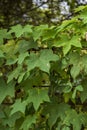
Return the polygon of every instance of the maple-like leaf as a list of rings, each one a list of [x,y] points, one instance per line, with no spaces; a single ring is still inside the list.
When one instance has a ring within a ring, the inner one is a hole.
[[[83,54],[82,56],[77,52],[72,52],[74,53],[70,53],[69,58],[70,58],[69,63],[69,64],[74,66],[71,67],[71,74],[73,78],[75,78],[83,71],[85,73],[87,73],[87,54]]]
[[[21,113],[25,114],[25,111],[27,103],[28,102],[24,101],[22,103],[21,99],[17,99],[15,103],[10,107],[12,107],[11,114],[11,115],[17,112],[21,112]]]
[[[78,114],[76,111],[72,109],[72,110],[67,111],[66,114],[66,118],[65,118],[63,123],[67,125],[71,125],[72,123],[73,129],[74,130],[81,130],[83,124],[87,123],[87,113],[86,115],[83,113]]]
[[[32,127],[30,126],[36,122],[36,115],[31,115],[33,116],[30,115],[28,116],[26,116],[24,121],[20,128],[24,130],[30,130],[28,129]]]
[[[39,108],[40,104],[44,102],[44,101],[49,102],[50,100],[48,94],[48,89],[43,88],[39,89],[33,88],[35,89],[30,89],[29,92],[29,96],[27,100],[27,102],[31,103],[32,102],[35,109],[36,110]]]
[[[28,25],[27,25],[24,27],[23,27],[19,24],[10,28],[12,29],[9,31],[9,35],[11,33],[15,33],[16,37],[18,38],[19,37],[26,32],[32,33],[30,32],[32,32],[32,28],[31,30],[32,26]]]
[[[28,69],[29,71],[35,68],[35,67],[39,67],[41,70],[46,72],[49,73],[50,67],[50,61],[55,61],[59,60],[59,59],[58,55],[54,54],[53,54],[52,50],[47,49],[45,50],[40,51],[40,54],[37,54],[31,53],[29,59],[28,58],[25,62],[26,65],[27,63]]]
[[[15,91],[14,93],[14,89],[15,83],[13,81],[8,84],[6,84],[3,78],[0,78],[0,103],[2,103],[2,101],[3,101],[5,97],[9,95],[9,96],[14,97]]]
[[[45,106],[44,111],[45,114],[49,114],[48,123],[49,123],[49,127],[52,128],[52,127],[56,122],[59,117],[61,120],[65,120],[64,119],[66,115],[65,114],[70,108],[71,107],[67,104],[63,103],[58,104],[56,103],[49,103]]]

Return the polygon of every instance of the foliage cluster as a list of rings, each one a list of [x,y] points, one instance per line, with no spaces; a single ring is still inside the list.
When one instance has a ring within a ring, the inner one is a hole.
[[[81,6],[75,10],[76,15],[72,19],[63,21],[60,25],[54,26],[49,27],[48,25],[33,26],[29,25],[23,26],[20,25],[12,26],[9,30],[5,29],[0,29],[0,130],[60,130],[86,130],[87,124],[87,49],[87,6]]]

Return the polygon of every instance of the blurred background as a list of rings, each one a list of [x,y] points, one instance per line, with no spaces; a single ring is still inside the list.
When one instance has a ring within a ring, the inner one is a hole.
[[[78,6],[83,4],[83,5],[87,4],[87,0],[0,0],[0,28],[7,28],[13,25],[17,24],[21,23],[20,24],[24,25],[28,23],[34,25],[44,24],[46,23],[50,25],[51,24],[56,24],[64,19],[69,19],[72,15],[74,9]]]

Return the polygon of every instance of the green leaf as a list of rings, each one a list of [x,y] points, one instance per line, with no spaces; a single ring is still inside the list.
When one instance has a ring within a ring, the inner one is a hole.
[[[82,72],[87,73],[87,54],[83,54],[82,57],[78,52],[74,52],[70,54],[69,57],[70,59],[69,64],[70,64],[74,66],[71,68],[71,74],[73,78],[75,78]]]
[[[32,28],[31,30],[32,26],[28,25],[27,24],[24,28],[19,24],[10,28],[12,29],[9,31],[9,35],[11,33],[15,33],[16,37],[18,38],[19,37],[26,32],[32,33],[30,32],[32,32]]]
[[[15,64],[18,60],[16,56],[12,55],[10,56],[12,57],[7,56],[9,57],[5,57],[7,58],[6,65],[11,65]]]
[[[31,125],[35,123],[36,123],[36,115],[32,115],[32,117],[30,114],[28,117],[27,115],[20,129],[26,130],[30,130],[28,129],[32,127]]]
[[[0,58],[4,58],[4,55],[2,50],[0,50]]]
[[[71,45],[69,44],[63,46],[63,52],[65,56],[69,51],[71,49]]]
[[[83,91],[81,93],[80,98],[81,96],[81,101],[82,103],[86,101],[87,97],[87,84],[86,80],[83,80],[82,84],[83,88]]]
[[[74,45],[73,46],[81,48],[82,46],[78,35],[74,35],[76,36],[71,37],[70,43],[72,44],[70,45]]]
[[[23,78],[26,73],[27,72],[23,70],[22,65],[19,65],[18,67],[13,70],[13,71],[9,73],[7,83],[8,83],[15,78],[16,80],[17,78],[18,82],[21,82]]]
[[[23,32],[33,33],[32,32],[32,25],[25,25],[23,28]]]
[[[18,78],[22,70],[22,66],[18,66],[17,69],[16,67],[14,71],[13,69],[13,71],[9,73],[7,83],[8,83],[15,78],[16,80]]]
[[[28,102],[24,101],[22,103],[21,99],[17,99],[15,103],[10,107],[12,107],[11,114],[12,115],[17,112],[22,112],[20,113],[25,114],[25,111],[27,103]]]
[[[56,34],[56,33],[55,29],[51,28],[48,28],[48,29],[44,31],[42,37],[44,38],[42,39],[43,41],[47,40],[54,39]]]
[[[75,20],[77,19],[73,18],[69,20],[64,20],[60,26],[58,26],[56,30],[57,30],[57,34],[62,31],[63,31],[68,27],[70,27],[68,26],[75,22],[77,21]]]
[[[23,40],[18,41],[16,45],[16,48],[15,53],[18,52],[20,53],[24,53],[30,49],[34,49],[32,48],[37,49],[38,47],[37,43],[32,40],[34,39],[29,39],[29,41]]]
[[[69,63],[70,64],[74,66],[71,68],[71,74],[73,78],[75,78],[79,75],[80,71],[82,68],[81,64],[82,66],[82,60],[79,53],[75,52],[74,53],[70,53],[69,58],[70,58]]]
[[[30,103],[32,102],[35,109],[36,110],[41,106],[39,105],[45,101],[48,102],[50,101],[49,98],[48,93],[48,89],[43,88],[39,89],[34,88],[34,89],[29,90],[29,96],[27,101]]]
[[[56,40],[55,38],[53,46],[58,47],[63,47],[63,52],[65,56],[70,50],[72,46],[74,46],[80,48],[82,47],[81,43],[79,39],[79,36],[78,35],[70,37],[70,35],[69,37],[67,33],[63,33],[65,34],[61,34],[60,38]]]
[[[4,80],[1,78],[0,79],[0,105],[2,102],[5,98],[5,97],[9,95],[9,96],[14,97],[15,92],[14,88],[15,84],[13,81],[8,84],[6,84]]]
[[[72,84],[69,82],[68,81],[64,87],[63,92],[65,93],[69,93],[70,92],[72,88]]]
[[[11,116],[6,117],[2,119],[3,123],[4,126],[8,125],[10,127],[14,127],[15,125],[16,120],[20,118],[21,116],[21,114],[17,112],[18,113],[16,113]]]
[[[79,86],[76,86],[72,95],[72,98],[75,98],[76,96],[77,91],[81,91],[79,92],[83,91],[83,89],[82,85],[77,85]]]
[[[44,31],[48,29],[48,25],[42,25],[35,27],[35,29],[33,33],[33,35],[34,41],[35,41],[41,37],[43,35]]]
[[[20,37],[22,34],[22,26],[21,25],[17,25],[10,28],[12,29],[8,32],[11,33],[15,33],[16,37]]]
[[[3,39],[7,37],[7,29],[3,29],[1,30],[0,31],[0,45],[3,44]]]
[[[85,114],[82,113],[78,114],[75,110],[71,109],[73,110],[68,110],[70,111],[66,112],[66,118],[64,120],[63,124],[70,125],[72,124],[73,128],[73,130],[81,130],[82,126],[83,123],[84,125],[86,121],[87,123],[86,119],[87,121],[87,113],[85,117]]]
[[[10,55],[14,54],[15,46],[15,41],[13,40],[8,40],[8,42],[4,45],[1,46],[1,50],[2,49],[4,53],[8,54],[12,54]]]
[[[62,127],[62,129],[63,130],[70,130],[70,127],[69,127],[65,125]],[[61,127],[60,129],[59,129],[59,125],[56,129],[56,130],[60,130],[61,130]]]
[[[71,48],[71,46],[73,46],[81,48],[82,47],[78,36],[72,36],[74,37],[70,37],[72,38],[68,41],[66,43],[63,47],[63,52],[65,56],[69,51]]]
[[[84,73],[86,73],[87,75],[87,54],[84,54],[81,60],[82,61],[82,65]]]
[[[29,71],[35,68],[35,67],[39,67],[41,70],[46,72],[49,73],[50,67],[50,61],[56,61],[60,58],[55,54],[53,54],[52,50],[45,49],[47,50],[42,50],[41,49],[40,54],[37,54],[31,53],[29,59],[28,58],[25,62],[26,65],[27,63],[28,69]]]
[[[67,41],[69,41],[69,39],[68,35],[64,33],[65,34],[61,34],[60,37],[54,39],[54,43],[53,46],[58,47],[64,47],[62,46],[66,45]],[[67,45],[69,45],[68,43]]]
[[[77,8],[75,10],[76,13],[80,11],[83,11],[86,7],[87,9],[87,6],[82,5]]]
[[[85,25],[87,22],[87,17],[85,17],[87,14],[87,7],[86,5],[86,9],[80,13],[79,17],[81,18],[79,19],[82,19]]]
[[[24,52],[26,53],[21,53],[18,58],[18,64],[22,64],[22,62],[23,62],[25,58],[29,56],[28,52]]]
[[[25,75],[25,72],[21,72],[18,78],[18,83],[20,83],[23,79]]]
[[[56,122],[59,117],[62,121],[63,121],[66,116],[66,114],[65,114],[70,108],[71,107],[67,104],[63,103],[58,104],[56,103],[50,103],[46,105],[44,109],[44,113],[47,114],[49,113],[49,116],[48,121],[50,129],[52,128],[52,127]]]
[[[81,69],[80,64],[78,64],[74,65],[71,69],[71,74],[74,79],[79,75]]]

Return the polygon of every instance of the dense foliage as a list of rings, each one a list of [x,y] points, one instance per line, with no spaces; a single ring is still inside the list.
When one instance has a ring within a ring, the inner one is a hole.
[[[23,26],[20,25],[12,26],[9,30],[5,29],[0,29],[0,130],[60,130],[86,130],[87,124],[87,49],[87,6],[81,6],[75,10],[75,15],[72,19],[63,21],[62,23],[56,26],[50,26],[46,25],[34,26],[29,25]]]

